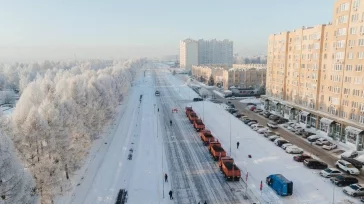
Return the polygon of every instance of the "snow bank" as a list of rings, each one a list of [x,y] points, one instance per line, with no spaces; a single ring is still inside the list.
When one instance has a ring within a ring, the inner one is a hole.
[[[243,98],[245,99],[238,101],[241,103],[247,104],[248,103],[252,103],[257,104],[257,105],[262,103],[261,100],[254,97],[250,97],[248,98]]]

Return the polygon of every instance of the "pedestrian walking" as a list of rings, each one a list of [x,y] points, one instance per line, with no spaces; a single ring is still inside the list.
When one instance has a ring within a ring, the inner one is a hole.
[[[169,192],[170,200],[174,199],[173,198],[173,193],[171,189]]]
[[[166,173],[164,177],[165,177],[165,182],[168,182],[168,175]]]
[[[238,141],[237,144],[237,150],[239,147],[240,143]]]
[[[172,120],[170,120],[170,124],[172,127]]]
[[[207,204],[207,201],[205,201],[204,204]]]

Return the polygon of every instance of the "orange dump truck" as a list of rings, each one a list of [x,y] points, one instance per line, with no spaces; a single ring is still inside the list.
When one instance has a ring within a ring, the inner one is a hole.
[[[226,157],[221,157],[219,161],[219,167],[222,172],[222,165],[223,161],[227,161],[234,162],[233,158],[232,158],[229,156],[224,156]]]
[[[193,111],[191,111],[188,116],[189,119],[192,124],[193,124],[193,123],[197,118],[198,120],[198,118],[197,114]]]
[[[226,160],[222,160],[222,167],[221,165],[222,171],[223,173],[226,179],[226,180],[239,181],[241,177],[241,172],[239,168],[235,165],[233,161]]]
[[[222,145],[218,146],[220,145],[212,145],[210,151],[211,154],[215,161],[217,161],[220,159],[218,158],[224,157],[226,156],[226,152],[225,151],[221,146]]]
[[[203,132],[200,134],[201,138],[201,139],[205,145],[207,145],[211,142],[215,142],[215,139],[211,133],[212,132]]]
[[[208,150],[211,151],[211,147],[214,145],[220,146],[221,148],[221,143],[217,142],[219,141],[213,141],[215,142],[210,142],[209,145]]]
[[[185,110],[186,116],[189,117],[189,113],[193,111],[192,107],[186,107]]]
[[[193,125],[197,132],[198,131],[206,129],[205,128],[205,126],[201,119],[198,119],[194,120],[194,121]]]

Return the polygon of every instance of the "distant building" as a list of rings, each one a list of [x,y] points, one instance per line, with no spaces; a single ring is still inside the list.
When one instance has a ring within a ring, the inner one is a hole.
[[[193,65],[198,65],[198,42],[194,40],[190,39],[187,39],[180,41],[180,67],[183,68],[191,70]]]
[[[192,66],[192,75],[198,80],[205,83],[209,80],[210,76],[212,76],[214,80],[215,85],[223,87],[226,91],[230,86],[235,86],[238,88],[247,88],[252,87],[250,88],[256,89],[262,86],[265,86],[266,76],[266,64],[252,64],[248,65],[244,64],[234,64],[233,68],[227,69],[226,66],[220,67],[222,66]]]
[[[220,41],[215,39],[211,40],[205,40],[201,39],[198,41],[199,49],[198,47],[199,57],[199,65],[225,65],[230,66],[232,65],[234,60],[233,53],[233,41],[227,40],[227,39]]]
[[[197,41],[192,39],[187,39],[180,41],[180,68],[192,69],[192,65],[207,65],[220,66],[228,68],[232,66],[234,60],[233,53],[233,42],[229,40],[224,40],[220,41],[215,39],[211,40],[205,40],[201,39]]]

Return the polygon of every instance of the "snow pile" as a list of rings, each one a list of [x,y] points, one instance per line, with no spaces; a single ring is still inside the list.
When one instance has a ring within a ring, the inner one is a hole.
[[[240,103],[245,103],[243,104],[251,103],[258,104],[256,105],[263,103],[260,101],[261,100],[254,97],[248,97],[250,98],[245,98],[242,100],[240,100]]]
[[[15,109],[8,122],[6,131],[12,139],[20,157],[24,165],[29,167],[29,171],[35,176],[36,186],[36,192],[41,195],[41,203],[51,203],[54,196],[63,191],[69,183],[70,176],[79,168],[91,144],[97,137],[102,129],[114,116],[116,108],[123,99],[123,95],[127,92],[134,74],[132,70],[141,66],[145,60],[135,60],[102,69],[91,65],[73,68],[68,70],[64,69],[57,70],[48,68],[43,77],[39,77],[34,81],[29,83],[24,90]]]

